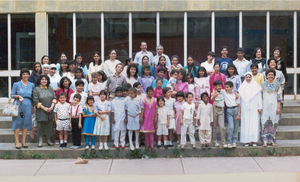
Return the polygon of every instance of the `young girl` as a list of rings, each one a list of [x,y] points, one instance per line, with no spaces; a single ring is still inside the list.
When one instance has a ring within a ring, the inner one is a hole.
[[[181,64],[179,64],[179,57],[177,55],[173,55],[171,58],[171,67],[169,69],[169,73],[171,73],[171,71],[175,69],[175,70],[179,70],[179,69],[183,68]],[[171,77],[171,75],[168,76]]]
[[[83,79],[84,77],[87,81],[88,79],[88,73],[87,66],[83,63],[83,59],[81,54],[79,53],[78,52],[75,56],[75,60],[77,65],[77,68],[81,68],[83,71]]]
[[[160,78],[159,77],[156,81],[156,88],[154,88],[154,92],[153,96],[154,98],[158,98],[159,96],[163,96],[164,95],[163,92],[162,83],[163,85],[163,80]]]
[[[100,101],[96,102],[94,107],[94,111],[97,117],[96,116],[96,120],[93,134],[95,135],[99,135],[100,144],[99,149],[99,150],[103,150],[102,136],[104,136],[104,149],[107,150],[110,148],[107,145],[107,139],[109,135],[110,131],[110,123],[109,116],[111,109],[111,103],[108,101],[106,101],[107,92],[105,90],[101,90],[103,91],[100,91]]]
[[[42,64],[43,71],[43,75],[48,75],[49,73],[49,64],[44,64],[43,66]]]
[[[151,74],[154,78],[155,76],[155,71],[154,67],[149,65],[149,57],[147,56],[143,56],[142,59],[142,66],[141,64],[138,68],[138,75],[140,76],[144,75],[141,73],[144,65],[148,65],[151,67],[149,69],[151,70]]]
[[[84,82],[83,92],[87,93],[88,95],[88,83],[86,79],[84,78],[83,74],[83,70],[80,68],[76,68],[75,71],[75,76],[73,81],[71,85],[71,90],[72,88],[75,92],[76,90],[75,82],[80,79]]]
[[[254,79],[259,85],[260,87],[261,85],[264,81],[264,76],[260,73],[258,73],[258,65],[256,64],[252,64],[251,67],[251,71]]]
[[[59,73],[60,77],[64,77],[67,76],[68,72],[68,68],[69,70],[68,65],[68,60],[66,59],[62,59],[60,62],[60,68]]]
[[[125,74],[126,82],[131,84],[133,86],[134,83],[137,82],[138,78],[138,65],[133,63],[134,64],[130,64],[127,69],[126,76]]]
[[[60,90],[58,90],[55,94],[55,95],[58,101],[58,95],[63,92],[64,93],[66,94],[66,102],[69,103],[70,103],[70,98],[71,94],[75,91],[70,88],[71,84],[71,82],[69,78],[67,77],[63,77],[62,79],[61,77],[60,84]]]
[[[241,79],[237,71],[237,69],[234,64],[230,64],[227,66],[226,75],[226,81],[232,81],[233,83],[233,89],[232,91],[236,93],[238,93],[238,90],[241,84]]]
[[[66,94],[62,92],[58,96],[59,103],[56,104],[54,110],[53,109],[56,126],[56,129],[59,133],[60,147],[67,147],[68,130],[69,131],[70,131],[69,122],[69,114],[70,104],[68,103],[66,103]]]
[[[165,101],[163,97],[158,97],[157,99],[158,105],[157,114],[156,112],[155,119],[156,127],[157,131],[156,132],[158,137],[158,141],[157,148],[159,149],[161,146],[161,136],[163,136],[164,144],[164,148],[167,149],[168,149],[168,139],[167,141],[168,133],[168,129],[170,121],[170,113],[168,108],[166,107],[165,106]]]
[[[102,85],[98,82],[98,78],[99,74],[96,72],[95,72],[91,74],[92,80],[91,84],[90,82],[88,86],[89,95],[92,96],[93,96],[95,102],[98,102],[100,99],[99,95],[101,90],[103,90]]]
[[[189,92],[188,91],[188,82],[186,80],[186,71],[182,69],[181,68],[178,72],[177,80],[176,85],[177,92],[179,91],[183,91],[185,93]]]
[[[98,73],[98,84],[99,82],[101,86],[101,90],[105,89],[106,82],[107,80],[107,75],[103,72],[105,71],[100,71],[96,72]]]
[[[176,115],[176,133],[178,137],[177,144],[178,142],[178,147],[181,147],[181,123],[180,125],[181,120],[180,115],[181,117],[181,108],[184,103],[184,92],[180,91],[178,93],[177,91],[176,97],[177,101],[174,104],[175,111]]]
[[[182,68],[187,72],[185,73],[192,73],[193,75],[194,78],[196,74],[198,69],[198,66],[195,66],[194,62],[194,58],[192,56],[188,56],[187,61],[188,65]]]
[[[74,61],[70,61],[68,62],[69,72],[67,73],[67,77],[70,79],[72,83],[76,83],[74,81],[75,76],[76,62]]]
[[[39,77],[42,73],[42,68],[41,63],[37,62],[35,62],[33,66],[33,70],[30,76],[29,77],[28,81],[35,84],[35,87],[38,86],[37,83],[37,81]]]
[[[100,70],[101,69],[101,65],[102,61],[100,57],[100,53],[99,52],[95,52],[93,56],[93,60],[92,61],[89,65],[88,73],[89,77],[89,81],[92,82],[92,78],[91,74]]]
[[[210,90],[209,77],[206,71],[206,68],[201,66],[202,67],[199,67],[198,71],[195,78],[194,79],[194,80],[196,84],[199,88],[199,90],[198,94],[200,95],[204,92],[208,93],[209,96],[210,94]]]
[[[160,56],[159,58],[158,65],[155,69],[155,73],[157,73],[159,68],[161,67],[165,69],[164,78],[168,80],[169,79],[169,75],[168,68],[166,66],[166,58],[164,56]],[[156,74],[156,78],[158,77]]]
[[[220,72],[220,65],[217,61],[214,65],[214,72],[209,78],[210,89],[210,93],[212,93],[214,88],[213,83],[215,82],[213,81],[220,80],[222,83],[222,89],[224,89],[224,83],[226,82],[226,78],[225,75]],[[210,98],[210,103],[213,104],[213,103]]]
[[[148,147],[151,146],[151,149],[154,150],[154,138],[155,128],[156,104],[157,104],[156,100],[153,96],[153,89],[150,85],[146,90],[147,96],[142,102],[142,112],[143,120],[141,121],[141,125],[140,132],[146,133],[145,134],[146,146],[146,150],[150,148]]]
[[[193,103],[197,104],[196,105],[196,109],[198,107],[199,95],[200,90],[197,84],[195,84],[193,76],[191,73],[188,73],[187,75],[188,87],[188,91],[192,93],[193,93]]]
[[[138,78],[138,82],[140,82],[142,86],[142,93],[146,93],[146,91],[147,87],[152,86],[152,82],[154,81],[154,77],[152,75],[151,77],[150,70],[150,65],[146,64],[145,64],[142,69],[142,73],[141,71],[142,77],[140,77]]]
[[[127,77],[127,74],[128,66],[133,63],[133,59],[131,58],[126,58],[125,63],[125,65],[121,74],[125,77]]]
[[[136,97],[138,101],[142,102],[146,97],[146,94],[142,93],[142,87],[140,82],[136,82],[135,84],[134,82],[133,88],[134,88],[138,91],[136,92],[137,96]]]
[[[82,134],[85,135],[86,143],[86,149],[89,149],[90,143],[90,135],[91,137],[91,148],[94,149],[95,149],[96,136],[94,134],[95,118],[96,114],[94,112],[94,98],[93,96],[89,96],[87,97],[86,106],[83,110],[82,117],[85,118],[83,127]]]
[[[167,140],[167,144],[169,147],[173,147],[173,142],[172,144],[173,138],[173,132],[177,131],[176,130],[176,126],[175,119],[176,118],[175,109],[174,105],[176,100],[174,99],[176,98],[171,98],[172,92],[170,88],[169,87],[165,87],[163,90],[163,93],[165,97],[165,108],[166,106],[169,110],[170,114],[169,116],[170,118],[168,130],[169,139]]]

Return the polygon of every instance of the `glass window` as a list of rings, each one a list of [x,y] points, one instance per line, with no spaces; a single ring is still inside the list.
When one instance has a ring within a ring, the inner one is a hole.
[[[287,81],[287,84],[285,84],[284,94],[294,95],[294,74],[290,74],[286,75],[288,76],[286,83]]]
[[[49,41],[48,39],[49,46],[49,50],[50,62],[52,63],[56,63],[59,61],[61,53],[65,53],[69,61],[73,58],[73,15],[71,14],[67,14],[61,13],[59,14],[49,14],[48,17],[48,27]]]
[[[11,42],[12,48],[11,46],[12,60],[11,65],[13,70],[19,70],[24,67],[32,70],[33,64],[35,61],[35,15],[33,14],[17,14],[15,15],[11,15]]]
[[[294,67],[293,60],[293,12],[289,12],[283,11],[281,12],[271,12],[270,15],[270,57],[273,57],[273,50],[276,46],[280,46],[282,50],[281,51],[281,57],[285,60],[287,67]]]
[[[94,52],[100,52],[101,50],[101,15],[100,13],[96,14],[76,14],[76,49],[77,53],[81,53],[82,55],[83,60],[85,63],[89,63],[92,61]]]
[[[7,15],[0,15],[0,43],[1,41],[0,48],[0,70],[8,70],[8,63],[7,65],[8,59],[8,50],[7,31]]]
[[[237,56],[236,55],[236,49],[238,48],[239,44],[239,12],[216,12],[215,15],[215,44],[216,60],[220,58],[221,56],[221,47],[223,46],[227,46],[228,48],[228,54],[227,56],[233,60],[235,60]]]
[[[245,50],[245,55],[244,57],[248,60],[255,58],[253,55],[253,51],[258,47],[262,48],[263,52],[265,52],[266,48],[266,12],[243,12],[243,34],[242,32],[243,38],[243,47]],[[265,55],[262,56],[265,57]]]
[[[0,97],[8,97],[8,77],[0,77]]]
[[[155,57],[156,53],[156,13],[132,13],[132,54],[134,59],[136,53],[140,51],[141,51],[140,46],[141,42],[144,41],[147,43],[147,50],[152,52]]]
[[[110,49],[115,49],[117,53],[117,59],[124,63],[125,63],[125,59],[129,57],[129,24],[128,13],[124,14],[125,13],[119,13],[115,14],[104,14],[105,30],[105,47],[104,51],[105,59],[109,59],[108,53]]]
[[[11,88],[12,88],[14,83],[20,81],[21,81],[21,77],[11,77]]]
[[[300,67],[300,11],[298,11],[297,14],[297,67]],[[299,91],[298,93],[300,93]]]
[[[183,19],[184,14],[182,13],[160,13],[160,44],[164,46],[164,53],[168,55],[170,58],[174,55],[178,55],[180,59],[180,63],[183,65],[185,59],[183,54],[184,48],[183,42],[184,26],[184,17]]]
[[[212,50],[211,49],[211,12],[207,12],[203,13],[188,13],[187,26],[187,39],[188,37],[187,44],[187,54],[193,56],[195,60],[195,63],[198,67],[202,62],[206,61],[207,53]]]

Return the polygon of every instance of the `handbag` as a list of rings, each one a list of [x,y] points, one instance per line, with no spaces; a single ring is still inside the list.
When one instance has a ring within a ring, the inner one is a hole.
[[[16,100],[14,100],[14,101],[11,105],[11,98],[10,98],[7,105],[5,105],[5,106],[2,113],[3,115],[8,116],[17,117],[18,115],[19,110],[19,106],[16,104]]]

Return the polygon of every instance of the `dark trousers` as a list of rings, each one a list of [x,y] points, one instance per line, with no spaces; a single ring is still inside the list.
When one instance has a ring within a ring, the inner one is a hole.
[[[79,118],[73,118],[71,119],[72,131],[72,135],[73,145],[76,146],[81,146],[81,130],[78,126],[79,120]]]

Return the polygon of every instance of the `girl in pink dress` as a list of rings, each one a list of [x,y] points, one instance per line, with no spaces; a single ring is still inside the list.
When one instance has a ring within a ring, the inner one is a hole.
[[[100,91],[102,90],[102,86],[101,85],[98,81],[98,76],[100,75],[96,72],[93,72],[91,75],[92,82],[90,83],[89,83],[88,87],[89,95],[92,96],[93,96],[94,100],[95,103],[99,101],[100,101]]]
[[[181,68],[178,72],[176,87],[177,88],[177,92],[181,91],[185,93],[189,92],[188,91],[188,82],[186,80],[186,72],[182,69]]]
[[[178,136],[178,147],[180,147],[181,135],[181,123],[180,125],[181,119],[181,107],[184,103],[184,92],[180,91],[178,93],[177,91],[176,97],[177,101],[174,104],[176,115],[176,132]]]
[[[156,122],[155,124],[156,108],[157,104],[156,100],[153,96],[153,88],[148,86],[146,90],[147,96],[142,102],[142,113],[143,119],[141,125],[140,132],[146,133],[145,134],[146,150],[150,149],[149,148],[150,145],[153,152],[154,150],[154,137]]]
[[[163,85],[163,80],[160,78],[159,77],[156,81],[156,88],[154,88],[154,92],[153,96],[154,98],[158,98],[160,96],[164,97],[162,96],[164,96],[163,92],[162,83]]]
[[[214,71],[216,71],[211,75],[209,79],[210,89],[210,93],[212,93],[214,88],[213,83],[215,82],[213,81],[220,80],[222,83],[222,89],[224,89],[224,85],[226,81],[226,76],[220,72],[220,65],[219,63],[215,63],[213,69],[214,67]],[[209,102],[212,104],[214,103],[212,102],[210,98]]]
[[[194,80],[193,75],[192,73],[188,73],[187,76],[188,86],[189,92],[193,93],[193,103],[197,104],[196,105],[196,108],[198,108],[198,103],[200,96],[199,94],[200,90],[197,84],[195,84]]]

